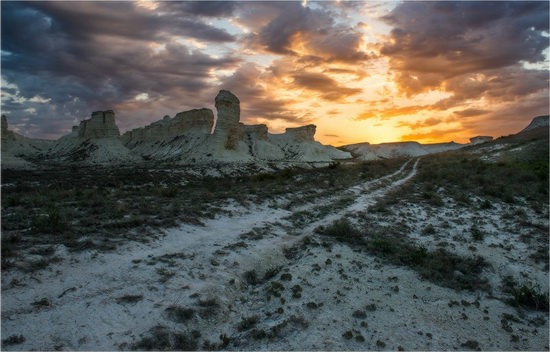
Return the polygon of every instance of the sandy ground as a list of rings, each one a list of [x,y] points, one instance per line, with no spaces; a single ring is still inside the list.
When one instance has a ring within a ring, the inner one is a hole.
[[[514,239],[502,216],[509,210],[499,206],[482,213],[443,214],[412,204],[401,205],[388,217],[369,214],[368,207],[415,176],[418,160],[410,160],[394,174],[353,187],[339,195],[289,210],[277,207],[277,199],[249,207],[230,203],[223,205],[229,214],[205,221],[205,226],[186,225],[162,231],[161,239],[145,244],[129,243],[113,252],[69,252],[62,246],[57,246],[57,254],[64,260],[39,272],[27,274],[14,270],[2,273],[2,339],[15,335],[24,335],[23,343],[3,346],[5,350],[125,350],[151,333],[150,328],[161,325],[174,332],[189,332],[197,329],[201,334],[199,348],[210,349],[217,344],[221,349],[264,350],[548,350],[548,313],[520,310],[504,303],[498,288],[493,293],[457,291],[420,279],[417,273],[406,267],[385,264],[378,258],[344,244],[323,245],[324,239],[313,230],[320,225],[326,225],[345,215],[367,215],[380,222],[404,221],[411,229],[410,238],[432,249],[444,240],[448,249],[461,254],[471,254],[471,249],[459,236],[473,222],[478,221],[489,234],[475,250],[493,265],[484,274],[495,287],[504,275],[533,279],[545,288],[548,284],[548,272],[528,260],[525,246]],[[293,213],[329,207],[344,196],[354,200],[317,218],[308,220],[298,227],[290,220]],[[428,224],[440,226],[442,221],[454,221],[450,236],[422,236],[419,231]],[[278,270],[276,276],[254,285],[245,279],[245,272],[253,270],[260,276],[274,268]],[[176,320],[170,313],[170,307],[188,308],[191,313],[185,320]],[[243,318],[258,316],[253,329],[238,326]],[[277,331],[271,338],[257,335],[261,332]],[[530,214],[532,221],[545,221]],[[207,301],[216,302],[209,311]],[[227,343],[220,346],[223,333]],[[307,235],[309,246],[302,245]]]

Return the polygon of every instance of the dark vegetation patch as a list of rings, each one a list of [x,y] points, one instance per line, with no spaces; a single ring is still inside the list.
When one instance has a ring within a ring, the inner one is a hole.
[[[520,284],[511,277],[508,276],[503,279],[503,291],[510,295],[506,302],[513,306],[531,310],[536,310],[546,312],[549,310],[549,291],[544,292],[538,284],[527,282]]]
[[[181,307],[176,305],[172,305],[167,308],[166,307],[166,311],[168,318],[176,322],[180,323],[184,323],[192,319],[195,315],[195,311],[193,308],[189,308]]]
[[[161,167],[77,167],[36,170],[2,170],[2,269],[8,269],[14,266],[14,260],[26,257],[19,251],[39,245],[62,244],[75,251],[95,249],[104,251],[113,250],[122,242],[131,241],[146,242],[156,237],[151,229],[172,227],[182,223],[201,225],[203,220],[225,211],[219,206],[230,199],[242,204],[253,204],[280,197],[285,199],[284,207],[290,208],[313,200],[331,195],[354,184],[390,173],[397,169],[404,161],[397,159],[363,163],[347,166],[339,165],[318,169],[287,169],[267,174],[214,177],[202,177],[184,174],[175,169],[168,169]],[[243,235],[243,239],[259,240],[266,234],[256,231]]]
[[[196,330],[190,332],[172,331],[164,326],[158,325],[149,330],[147,336],[143,337],[137,342],[131,346],[131,350],[160,351],[193,351],[198,350],[201,333]]]
[[[18,335],[14,334],[15,335],[10,335],[10,336],[6,338],[1,340],[2,344],[2,347],[24,343],[26,339],[22,334]]]
[[[444,195],[454,199],[459,206],[471,206],[470,201],[474,196],[482,196],[484,200],[479,207],[486,209],[491,208],[492,201],[501,201],[511,204],[516,203],[519,198],[536,203],[548,203],[548,175],[549,162],[548,145],[545,149],[537,149],[537,154],[524,155],[520,158],[515,156],[503,156],[500,160],[492,162],[480,160],[479,156],[462,153],[448,153],[433,155],[423,158],[419,166],[415,182],[417,189],[416,196],[417,200],[430,203],[436,195],[436,190]]]
[[[333,237],[338,241],[350,244],[382,259],[391,264],[406,266],[416,271],[423,278],[439,285],[456,289],[473,291],[479,289],[489,290],[489,285],[487,280],[481,277],[482,272],[489,264],[481,257],[467,257],[449,252],[444,249],[439,249],[431,251],[408,240],[405,235],[386,232],[381,228],[374,230],[362,231],[353,226],[347,218],[342,218],[325,227],[320,227],[315,230],[321,235]]]
[[[132,295],[128,294],[117,298],[116,301],[117,303],[122,304],[132,303],[136,303],[142,300],[143,299],[143,295],[139,294],[140,295]]]

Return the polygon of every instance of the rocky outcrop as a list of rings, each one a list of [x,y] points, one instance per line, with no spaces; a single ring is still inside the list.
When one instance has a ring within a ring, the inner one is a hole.
[[[309,125],[293,128],[287,128],[283,134],[277,134],[269,135],[269,141],[278,147],[283,151],[285,160],[297,162],[329,162],[336,159],[347,159],[352,157],[349,152],[339,150],[331,146],[326,146],[314,140],[314,136],[316,131],[316,125]]]
[[[245,125],[244,128],[244,132],[248,139],[265,140],[269,139],[268,138],[268,129],[267,125],[263,124],[260,124],[256,125]]]
[[[1,168],[12,168],[19,169],[34,168],[35,166],[32,161],[35,161],[36,156],[48,148],[53,144],[53,141],[38,139],[33,139],[25,137],[9,130],[8,120],[6,116],[2,114],[1,119]]]
[[[179,134],[185,133],[189,131],[193,131],[200,132],[207,134],[211,133],[214,122],[214,116],[212,110],[206,108],[202,108],[178,113],[172,120],[168,121],[168,125],[171,126],[171,130],[175,131]]]
[[[121,136],[122,142],[126,145],[146,142],[155,142],[163,140],[169,140],[181,135],[191,132],[206,134],[210,134],[213,126],[214,118],[212,110],[204,108],[202,109],[195,109],[178,113],[174,118],[170,118],[167,114],[162,120],[154,122],[147,126],[128,131]]]
[[[139,160],[130,150],[121,143],[119,130],[115,120],[115,113],[111,110],[93,112],[91,118],[87,120],[83,120],[78,127],[74,127],[70,133],[58,139],[50,149],[42,156],[44,160],[53,163],[75,163],[85,165],[101,165],[124,164],[134,163]]]
[[[354,157],[365,161],[400,157],[414,157],[453,150],[462,148],[464,145],[452,142],[448,143],[427,144],[423,144],[416,142],[396,142],[394,143],[385,143],[377,144],[361,143],[343,146],[342,149],[351,152]]]
[[[470,144],[473,145],[479,144],[492,141],[494,137],[490,136],[478,136],[470,138]]]
[[[112,138],[117,138],[121,135],[115,120],[115,113],[111,110],[107,110],[105,111],[97,111],[92,113],[91,119],[81,121],[81,122],[78,128],[78,135],[80,138],[89,139]]]
[[[545,115],[541,116],[538,116],[534,118],[528,126],[521,131],[522,132],[523,132],[537,128],[544,127],[548,128],[549,126],[549,115]]]
[[[215,98],[215,106],[217,110],[217,118],[214,130],[214,115],[212,110],[204,108],[181,112],[172,118],[166,115],[160,120],[143,127],[128,131],[121,136],[112,110],[94,112],[90,119],[82,121],[78,127],[73,127],[72,132],[58,139],[52,147],[40,156],[42,160],[57,163],[69,162],[87,165],[106,164],[126,164],[149,160],[182,164],[237,163],[252,163],[258,165],[274,165],[279,162],[286,167],[290,163],[315,163],[319,165],[338,159],[350,158],[351,154],[315,141],[316,125],[309,125],[287,129],[283,134],[270,134],[265,124],[247,126],[240,122],[240,100],[229,91],[221,90]],[[7,125],[3,119],[3,136],[7,131]]]
[[[240,115],[240,102],[238,98],[230,92],[226,90],[221,90],[215,99],[215,106],[218,113],[215,130],[213,134],[212,142],[216,145],[223,145],[224,148],[232,150],[236,149],[239,141],[243,139],[244,135],[244,130],[243,125],[239,123]]]
[[[316,132],[316,126],[312,124],[308,125],[294,128],[286,128],[285,135],[289,137],[290,140],[300,143],[301,142],[310,142],[315,141],[314,137]]]

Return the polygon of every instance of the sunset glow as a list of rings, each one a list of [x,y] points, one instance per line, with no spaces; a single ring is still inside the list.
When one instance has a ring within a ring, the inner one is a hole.
[[[241,122],[248,124],[266,123],[271,133],[283,133],[285,128],[309,124],[317,125],[316,139],[326,144],[340,145],[364,142],[376,143],[413,140],[425,143],[453,141],[465,143],[475,135],[499,136],[519,132],[533,117],[549,113],[549,2],[417,2],[306,1],[186,2],[145,0],[134,2],[54,2],[2,2],[2,110],[15,130],[28,137],[55,139],[69,132],[75,120],[85,119],[95,110],[114,109],[121,132],[144,125],[181,111],[205,107],[213,109],[214,98],[220,89],[230,90],[241,100]]]

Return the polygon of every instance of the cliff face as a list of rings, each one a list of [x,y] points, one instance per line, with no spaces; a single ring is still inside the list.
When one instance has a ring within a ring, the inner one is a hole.
[[[85,139],[115,138],[120,137],[120,132],[115,122],[115,113],[111,110],[107,110],[105,111],[97,111],[92,113],[91,119],[81,121],[81,122],[78,128],[78,137]]]
[[[101,165],[124,164],[133,163],[139,160],[130,150],[121,143],[119,129],[116,124],[114,111],[110,110],[93,112],[91,118],[87,120],[83,120],[78,127],[73,127],[72,132],[56,140],[54,144],[43,156],[43,158],[53,163],[75,163],[85,165]]]
[[[162,140],[168,140],[191,131],[206,134],[210,134],[213,124],[214,119],[213,112],[209,109],[204,108],[202,109],[195,109],[178,113],[172,120],[169,116],[165,116],[162,120],[153,123],[142,128],[138,128],[124,133],[121,137],[122,142],[127,145],[132,142],[154,142]]]
[[[259,140],[267,140],[268,138],[268,129],[267,125],[263,124],[259,124],[257,125],[245,125],[244,128],[244,132],[248,139],[252,139],[253,138]]]
[[[296,142],[310,142],[315,141],[314,137],[316,132],[316,126],[312,124],[308,125],[294,128],[286,128],[285,134],[292,140]]]

